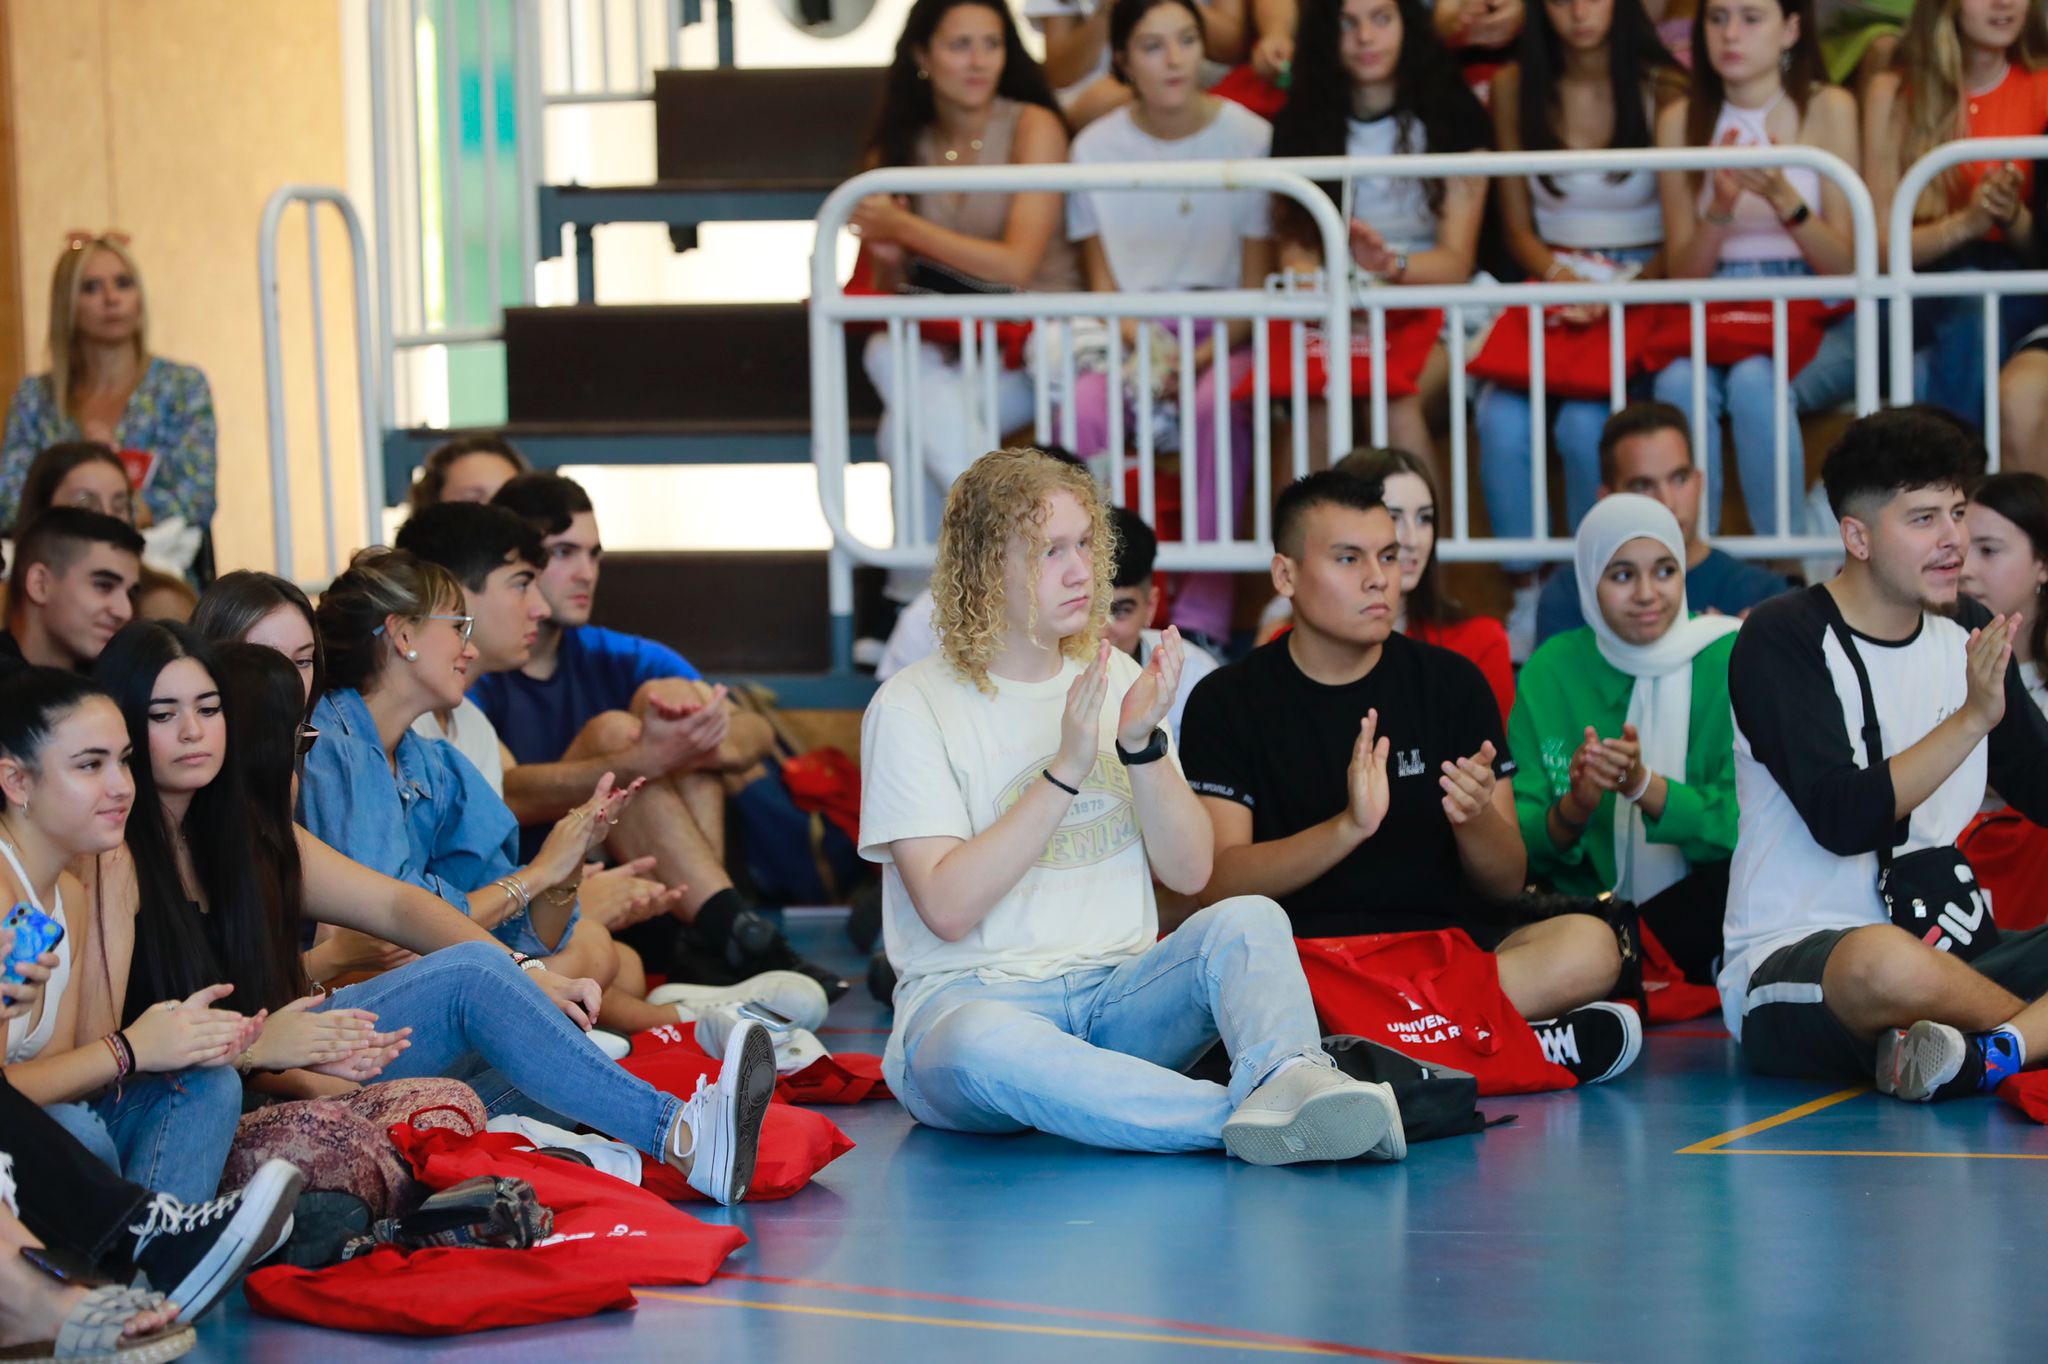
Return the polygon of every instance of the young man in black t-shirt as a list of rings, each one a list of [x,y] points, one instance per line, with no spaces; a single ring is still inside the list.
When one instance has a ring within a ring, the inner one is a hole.
[[[1980,441],[1946,413],[1910,408],[1874,414],[1853,425],[1825,461],[1822,478],[1841,529],[1847,562],[1833,581],[1767,601],[1743,625],[1729,663],[1741,828],[1731,868],[1721,988],[1725,1016],[1751,1067],[1767,1073],[1866,1080],[1904,1100],[1932,1100],[1987,1090],[2031,1061],[2048,1060],[2048,928],[1983,940],[1995,908],[1963,873],[1954,845],[1991,788],[2029,820],[2048,821],[2048,731],[2011,658],[2019,617],[1997,617],[1957,593],[1968,549],[1965,487],[1986,462]],[[1875,706],[1874,745],[1865,716]]]
[[[1521,892],[1527,866],[1507,778],[1514,770],[1494,698],[1478,668],[1462,656],[1393,632],[1401,587],[1394,525],[1374,484],[1334,471],[1302,478],[1280,496],[1274,515],[1273,584],[1294,606],[1292,631],[1204,680],[1187,703],[1182,741],[1184,767],[1215,828],[1216,857],[1203,903],[1248,893],[1279,900],[1301,938],[1460,927],[1498,957],[1502,987],[1517,1009],[1535,1021],[1547,1053],[1585,1081],[1606,1080],[1627,1067],[1640,1049],[1641,1027],[1632,1009],[1602,1002],[1616,983],[1623,962],[1614,934],[1600,917],[1572,913],[1516,928],[1491,908]]]

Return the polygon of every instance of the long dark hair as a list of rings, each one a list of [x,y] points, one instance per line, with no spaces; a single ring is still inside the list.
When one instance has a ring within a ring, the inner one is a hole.
[[[1436,478],[1427,462],[1404,448],[1371,448],[1354,451],[1335,466],[1341,471],[1382,487],[1386,478],[1398,474],[1413,474],[1427,487],[1433,511],[1442,509],[1443,499]],[[1442,627],[1468,620],[1470,613],[1444,590],[1438,576],[1438,557],[1433,549],[1422,567],[1415,588],[1404,594],[1404,605],[1411,632],[1417,625]]]
[[[980,5],[998,16],[1004,31],[1005,56],[995,95],[1020,103],[1036,104],[1065,119],[1041,67],[1025,48],[1009,6],[1001,0],[916,0],[899,37],[866,147],[867,165],[879,167],[916,164],[915,143],[920,132],[935,122],[936,108],[930,80],[920,76],[916,48],[928,48],[938,27],[948,12],[962,5]]]
[[[41,751],[50,743],[55,727],[87,700],[108,694],[96,681],[68,669],[33,666],[16,670],[0,680],[0,756],[12,758],[33,774],[41,771]],[[0,809],[8,808],[4,796],[0,796]]]
[[[130,766],[137,795],[125,835],[139,894],[125,1021],[141,1008],[165,999],[180,999],[223,979],[235,985],[234,1006],[245,1013],[280,1007],[305,992],[296,921],[279,926],[277,914],[295,908],[298,898],[285,896],[280,867],[259,842],[246,762],[222,658],[211,643],[190,627],[172,621],[133,622],[113,637],[99,659],[93,676],[109,689],[126,722],[135,755]],[[164,668],[186,657],[200,664],[221,690],[228,737],[220,773],[195,796],[179,829],[173,830],[148,756],[151,699]],[[188,895],[178,869],[174,835],[183,834],[215,934]],[[303,694],[293,669],[294,688]]]
[[[268,899],[274,941],[290,945],[294,995],[304,992],[302,965],[296,949],[303,945],[304,877],[294,820],[292,779],[298,767],[297,741],[306,710],[304,688],[295,665],[276,650],[248,643],[228,643],[218,649],[226,674],[220,678],[228,705],[230,751],[237,753],[236,768],[245,792],[252,838],[253,872]]]
[[[1403,27],[1402,44],[1396,67],[1394,113],[1398,128],[1397,149],[1413,150],[1419,128],[1431,153],[1463,152],[1492,145],[1491,126],[1484,108],[1470,89],[1421,0],[1396,0]],[[1272,157],[1345,156],[1353,107],[1351,80],[1342,63],[1340,24],[1342,0],[1302,0],[1288,99],[1273,122]],[[1315,239],[1310,216],[1290,199],[1276,199],[1276,226],[1283,235],[1298,242]],[[1440,179],[1423,181],[1424,196],[1432,212],[1441,213],[1444,189]],[[1341,204],[1341,187],[1328,183],[1319,187]]]
[[[1682,81],[1685,74],[1638,0],[1614,0],[1607,42],[1614,119],[1611,149],[1647,148],[1653,143],[1653,128],[1642,97],[1646,86],[1661,79]],[[1517,125],[1521,147],[1532,152],[1563,149],[1558,80],[1565,58],[1562,43],[1541,1],[1530,6],[1519,45]],[[1548,176],[1541,178],[1547,191],[1559,192]],[[1618,182],[1628,173],[1612,171],[1607,179]]]
[[[1725,84],[1711,61],[1706,34],[1708,0],[1699,0],[1691,32],[1691,88],[1687,111],[1687,145],[1709,146],[1726,95]],[[1799,33],[1783,69],[1782,84],[1803,119],[1813,92],[1827,83],[1819,41],[1813,0],[1775,0],[1783,16],[1799,20]]]
[[[254,570],[235,570],[217,579],[200,598],[191,620],[192,627],[215,644],[240,643],[264,619],[280,607],[291,607],[304,618],[313,638],[313,679],[307,701],[316,701],[324,693],[326,682],[325,650],[311,602],[299,587],[278,575]]]
[[[97,461],[107,463],[120,473],[125,483],[128,478],[127,468],[112,447],[97,441],[75,441],[52,445],[39,452],[27,470],[17,503],[13,533],[16,539],[36,517],[51,507],[57,489],[70,472],[84,464]]]
[[[1973,491],[1971,499],[2009,520],[2027,536],[2035,557],[2048,562],[2048,480],[2033,472],[2004,472],[1984,478]],[[2039,591],[2026,623],[2031,657],[2036,664],[2048,666],[2048,608],[2048,590]]]

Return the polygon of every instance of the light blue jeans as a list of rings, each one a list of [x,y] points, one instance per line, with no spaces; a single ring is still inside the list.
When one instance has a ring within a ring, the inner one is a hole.
[[[242,1112],[242,1079],[231,1066],[220,1066],[175,1073],[131,1076],[123,1085],[94,1100],[46,1106],[45,1111],[116,1174],[150,1191],[168,1193],[186,1203],[202,1203],[216,1195]]]
[[[682,1101],[633,1076],[603,1055],[501,949],[481,943],[464,943],[436,951],[405,966],[335,992],[322,1007],[364,1009],[376,1015],[381,1031],[411,1026],[410,1046],[384,1071],[383,1080],[445,1076],[469,1080],[492,1112],[514,1111],[588,1126],[658,1157]],[[522,1096],[541,1107],[520,1103]]]
[[[1780,533],[1776,517],[1776,450],[1773,361],[1763,354],[1726,366],[1708,366],[1706,381],[1706,447],[1704,463],[1708,475],[1707,533],[1718,532],[1723,478],[1721,420],[1725,413],[1732,433],[1744,501],[1753,530],[1762,536]],[[1798,415],[1833,408],[1853,396],[1855,369],[1853,316],[1830,325],[1814,358],[1789,384],[1787,459],[1790,470],[1789,507],[1797,515],[1805,494],[1804,451]],[[1654,396],[1692,416],[1692,360],[1688,356],[1673,362],[1654,377]],[[1778,278],[1812,274],[1804,259],[1724,262],[1716,271],[1715,278]]]
[[[1914,304],[1916,393],[1925,401],[1934,403],[1982,429],[1985,417],[1984,313],[1981,295],[1918,299]],[[1962,273],[2029,269],[2033,263],[2020,258],[2008,243],[1977,241],[1956,250],[1927,270]],[[2003,295],[1998,306],[2000,337],[1997,353],[2001,363],[2012,354],[2021,339],[2048,318],[2048,309],[2037,295]]]
[[[918,1008],[903,1039],[903,1072],[887,1078],[912,1117],[929,1126],[967,1132],[1006,1133],[1034,1128],[1090,1145],[1137,1151],[1174,1152],[1219,1148],[1223,1123],[1255,1088],[1293,1057],[1329,1067],[1287,916],[1265,897],[1236,897],[1200,911],[1167,938],[1119,966],[1081,970],[1043,981],[990,983],[970,977],[944,987]],[[1221,1037],[1232,1060],[1229,1088],[1181,1074]]]

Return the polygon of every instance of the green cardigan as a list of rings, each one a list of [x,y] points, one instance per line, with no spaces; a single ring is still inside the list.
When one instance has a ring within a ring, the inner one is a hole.
[[[1614,842],[1614,792],[1604,795],[1585,833],[1569,848],[1557,848],[1546,827],[1549,808],[1569,788],[1568,767],[1590,724],[1602,738],[1620,736],[1634,681],[1600,656],[1592,627],[1581,627],[1553,637],[1537,650],[1520,673],[1509,729],[1510,750],[1520,763],[1513,782],[1518,820],[1528,853],[1529,880],[1564,894],[1592,896],[1614,888],[1617,872]],[[1663,817],[1647,825],[1650,841],[1676,846],[1691,865],[1729,860],[1737,834],[1732,715],[1728,692],[1728,663],[1736,635],[1732,632],[1694,658],[1688,752],[1684,774],[1663,773],[1670,787]]]

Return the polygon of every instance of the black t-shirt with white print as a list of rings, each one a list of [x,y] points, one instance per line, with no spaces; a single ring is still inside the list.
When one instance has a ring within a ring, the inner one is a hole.
[[[1985,608],[1965,598],[1952,617],[1926,613],[1909,638],[1888,641],[1850,632],[1870,678],[1885,761],[1871,764],[1863,743],[1864,707],[1855,669],[1834,628],[1840,612],[1824,585],[1760,604],[1744,624],[1730,657],[1729,691],[1734,715],[1739,826],[1725,927],[1726,959],[1720,985],[1731,1032],[1747,1011],[1749,978],[1770,954],[1815,932],[1880,923],[1886,919],[1876,887],[1879,848],[1890,845],[1895,856],[1954,843],[1981,806],[1987,783],[2036,823],[2048,820],[2048,724],[2029,697],[2017,666],[2008,668],[2004,720],[1906,820],[1898,822],[1889,760],[1918,742],[1966,702],[1968,633],[1990,619]]]
[[[1286,635],[1202,680],[1187,702],[1181,736],[1181,762],[1196,793],[1235,801],[1250,809],[1257,843],[1286,838],[1337,815],[1348,803],[1348,768],[1366,711],[1378,710],[1380,734],[1389,738],[1389,814],[1375,834],[1314,882],[1280,899],[1299,937],[1321,937],[1459,926],[1479,920],[1485,901],[1465,878],[1439,783],[1443,762],[1473,755],[1490,739],[1496,750],[1495,772],[1504,781],[1514,772],[1497,704],[1479,668],[1459,654],[1397,634],[1389,637],[1372,672],[1348,685],[1328,686],[1309,679],[1294,662]]]

